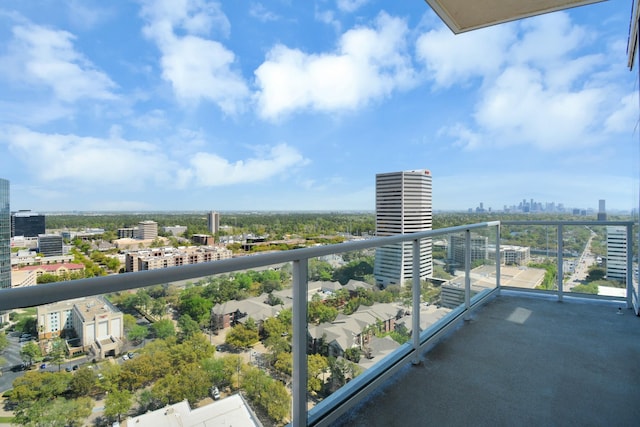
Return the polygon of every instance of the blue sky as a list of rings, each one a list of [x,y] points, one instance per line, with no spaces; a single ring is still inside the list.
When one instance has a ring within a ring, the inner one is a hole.
[[[638,190],[638,74],[625,67],[630,2],[615,0],[454,36],[423,1],[326,0],[310,1],[208,1],[202,0],[114,1],[3,0],[0,4],[0,177],[11,180],[11,208],[41,211],[94,210],[374,210],[375,173],[427,168],[433,174],[433,205],[435,210],[468,209],[481,203],[496,210],[526,198],[584,208],[597,208],[598,199],[607,199],[607,209],[637,208]]]

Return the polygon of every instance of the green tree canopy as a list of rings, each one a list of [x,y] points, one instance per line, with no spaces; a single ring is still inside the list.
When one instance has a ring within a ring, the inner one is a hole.
[[[107,394],[105,402],[104,413],[107,418],[121,420],[121,416],[127,414],[133,403],[133,394],[127,390],[114,390]]]
[[[238,348],[246,348],[250,347],[255,344],[259,341],[259,336],[257,330],[247,327],[242,324],[236,324],[227,334],[225,339],[225,343]]]
[[[156,337],[160,339],[165,339],[172,336],[175,336],[175,329],[174,325],[172,321],[168,319],[163,319],[153,323],[151,326],[151,330]]]
[[[36,360],[42,357],[42,354],[39,346],[33,341],[29,341],[24,345],[23,345],[20,351],[20,354],[23,361],[28,362],[29,365],[32,365],[34,360]]]

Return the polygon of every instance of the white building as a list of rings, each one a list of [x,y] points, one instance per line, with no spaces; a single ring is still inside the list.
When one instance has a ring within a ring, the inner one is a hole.
[[[607,279],[618,280],[626,283],[627,263],[627,232],[626,227],[616,226],[607,226],[607,249],[606,272]]]
[[[424,169],[400,172],[376,174],[376,236],[387,236],[432,230],[432,179],[430,171]],[[402,284],[412,276],[412,265],[413,259],[411,241],[376,249],[374,272],[376,283],[380,286],[385,287],[392,284]],[[423,280],[432,275],[432,254],[431,239],[421,239],[420,252],[420,276]]]
[[[529,247],[525,247],[512,245],[500,245],[500,261],[501,265],[527,265],[531,259]],[[496,260],[496,249],[495,245],[488,246],[488,255],[489,259]]]
[[[147,221],[142,221],[138,223],[137,235],[136,234],[137,239],[144,240],[152,240],[158,237],[158,226],[157,222],[149,220],[145,220]]]
[[[245,400],[240,394],[234,394],[213,403],[192,409],[186,400],[134,417],[127,419],[127,426],[146,427],[197,427],[214,426],[245,427],[262,427],[262,425]]]
[[[83,351],[87,351],[100,358],[110,355],[116,355],[120,351],[124,334],[123,314],[105,299],[101,297],[89,297],[58,302],[37,307],[37,320],[38,336],[40,340],[72,335],[74,334],[78,337],[75,347],[79,347]]]

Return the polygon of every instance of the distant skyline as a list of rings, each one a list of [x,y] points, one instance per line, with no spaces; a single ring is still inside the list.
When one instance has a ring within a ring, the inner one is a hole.
[[[568,208],[598,209],[598,199],[606,199],[608,212],[638,208],[638,75],[625,67],[630,11],[628,2],[612,0],[454,36],[423,1],[319,0],[312,2],[221,2],[201,0],[119,1],[4,0],[0,5],[0,177],[11,181],[11,210],[30,209],[36,211],[375,211],[375,174],[402,170],[429,169],[433,176],[433,211],[465,211],[481,202],[496,211],[523,198],[563,203]]]

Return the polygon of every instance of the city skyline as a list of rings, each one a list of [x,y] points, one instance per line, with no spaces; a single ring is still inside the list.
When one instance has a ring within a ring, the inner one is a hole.
[[[0,171],[12,183],[11,208],[39,211],[144,211],[207,210],[214,205],[217,211],[375,210],[375,174],[390,170],[410,170],[428,163],[434,179],[433,211],[464,211],[480,201],[496,210],[525,194],[538,200],[562,200],[566,207],[596,208],[599,198],[606,198],[608,210],[630,210],[638,207],[637,83],[625,65],[629,7],[618,0],[563,11],[454,36],[424,2],[328,1],[302,8],[288,3],[154,2],[74,2],[6,0],[0,10]]]

